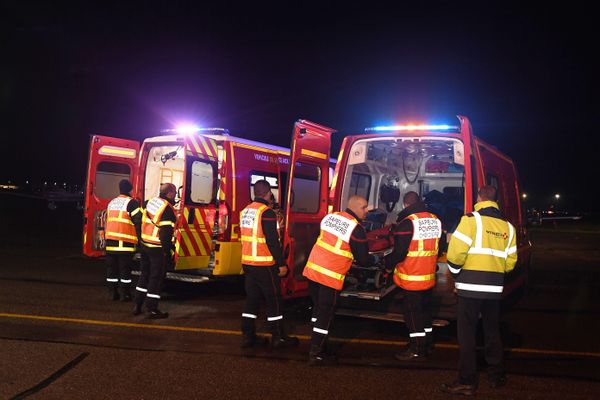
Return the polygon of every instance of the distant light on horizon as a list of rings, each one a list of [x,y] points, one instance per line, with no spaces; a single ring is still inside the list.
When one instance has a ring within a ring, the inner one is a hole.
[[[522,193],[522,198],[525,198],[523,199],[527,198],[527,194],[526,193]]]
[[[553,196],[557,199],[559,199],[561,197],[560,194],[557,193]]]

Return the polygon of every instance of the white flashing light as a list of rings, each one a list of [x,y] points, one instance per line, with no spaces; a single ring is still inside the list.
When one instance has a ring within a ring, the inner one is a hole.
[[[459,130],[459,127],[454,125],[440,124],[442,125],[414,125],[404,125],[382,126],[371,127],[365,129],[365,132],[381,132],[404,131],[440,131],[455,130]]]
[[[192,134],[200,131],[202,129],[201,128],[195,125],[184,125],[176,127],[174,131],[180,134]]]

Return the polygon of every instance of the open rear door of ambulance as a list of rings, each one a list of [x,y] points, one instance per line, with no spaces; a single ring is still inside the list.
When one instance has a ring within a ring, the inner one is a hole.
[[[292,138],[286,197],[286,213],[283,243],[289,269],[288,277],[282,280],[282,294],[286,297],[292,297],[305,296],[308,291],[308,283],[302,275],[309,254],[320,232],[320,222],[327,213],[329,180],[331,134],[336,130],[305,120],[300,120],[295,123]]]
[[[129,179],[133,186],[132,194],[137,193],[137,183],[139,151],[140,146],[138,142],[124,139],[93,135],[91,139],[89,152],[85,198],[83,244],[83,253],[88,256],[95,257],[103,255],[105,244],[104,231],[106,215],[106,209],[110,201],[119,195],[119,182],[123,179]]]
[[[179,207],[178,221],[176,226],[175,239],[175,272],[190,275],[185,280],[178,276],[176,279],[199,282],[207,279],[207,275],[211,275],[213,260],[213,231],[216,218],[217,203],[220,187],[219,182],[218,159],[218,146],[214,140],[201,134],[191,134],[185,137],[185,176],[181,203]],[[196,275],[196,280],[192,277]]]

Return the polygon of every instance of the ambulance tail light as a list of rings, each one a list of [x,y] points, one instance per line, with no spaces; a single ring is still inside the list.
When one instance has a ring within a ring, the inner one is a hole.
[[[218,211],[218,240],[225,240],[225,233],[229,225],[229,209],[226,203],[222,202],[219,206]]]

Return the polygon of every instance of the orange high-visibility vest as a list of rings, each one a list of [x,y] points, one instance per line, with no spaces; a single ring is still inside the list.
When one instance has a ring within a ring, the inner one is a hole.
[[[142,221],[141,234],[143,243],[149,247],[161,247],[161,244],[159,236],[159,229],[164,226],[175,226],[174,222],[170,221],[161,221],[164,212],[169,206],[175,212],[172,205],[166,200],[160,197],[153,197],[148,203],[142,214]]]
[[[435,215],[427,212],[419,212],[405,217],[413,222],[413,235],[409,246],[407,255],[405,259],[396,265],[394,275],[394,282],[401,288],[414,291],[421,290],[427,290],[435,285],[435,275],[438,252],[439,239],[442,233],[441,222]]]
[[[108,204],[107,211],[107,216],[105,230],[105,239],[110,240],[118,241],[120,246],[107,246],[106,251],[122,251],[131,252],[135,251],[135,246],[123,246],[123,242],[129,243],[135,245],[138,241],[136,230],[130,215],[127,210],[128,205],[132,198],[125,195],[119,195]],[[140,209],[136,209],[133,213],[134,216]]]
[[[303,273],[306,278],[337,290],[341,290],[344,282],[345,276],[352,264],[354,258],[350,246],[350,236],[359,222],[353,216],[345,212],[337,212],[326,215],[321,222],[321,233],[312,249],[305,267]]]
[[[240,229],[242,248],[242,264],[254,266],[273,266],[275,261],[267,245],[265,236],[262,227],[262,217],[265,211],[270,208],[266,205],[256,201],[251,203],[244,209],[240,212]]]

